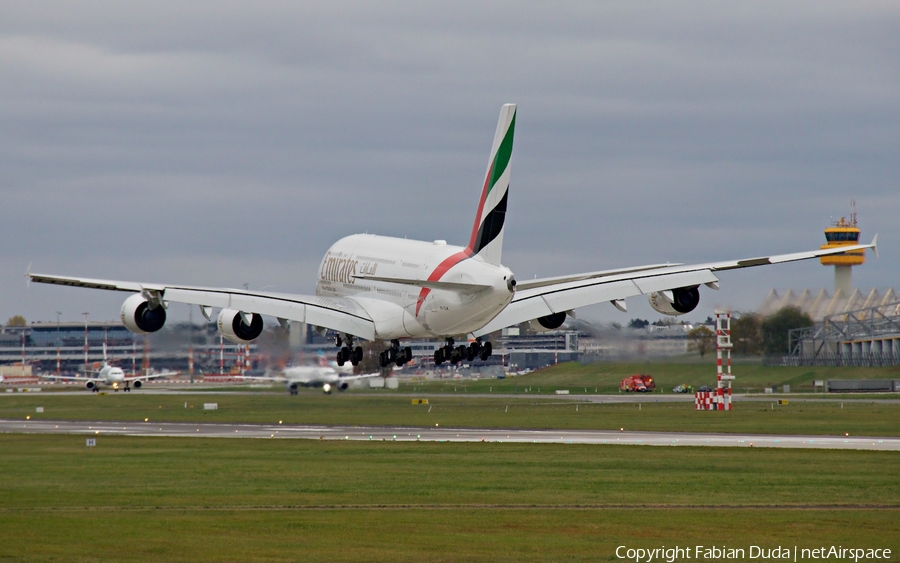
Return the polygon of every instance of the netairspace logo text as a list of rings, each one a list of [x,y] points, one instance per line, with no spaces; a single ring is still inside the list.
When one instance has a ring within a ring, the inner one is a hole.
[[[696,545],[687,547],[631,548],[624,546],[617,547],[615,554],[618,559],[624,559],[640,563],[649,563],[660,562],[673,563],[680,560],[777,560],[785,561],[818,560],[847,561],[890,560],[892,550],[880,548],[851,548],[840,546],[826,546],[815,548],[785,547],[781,546],[775,547],[748,546],[747,548],[732,548],[725,546],[710,546]]]

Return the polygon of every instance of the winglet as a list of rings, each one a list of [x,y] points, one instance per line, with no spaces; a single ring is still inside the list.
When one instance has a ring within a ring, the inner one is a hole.
[[[871,245],[871,247],[877,259],[879,257],[877,249],[877,233],[876,233],[872,240]]]
[[[33,264],[33,262],[29,264],[25,274],[26,282],[26,289],[30,287],[30,283],[32,278],[31,275],[31,268]]]

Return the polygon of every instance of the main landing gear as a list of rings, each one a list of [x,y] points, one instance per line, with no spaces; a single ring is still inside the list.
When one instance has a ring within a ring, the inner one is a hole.
[[[336,357],[337,364],[342,367],[348,360],[353,366],[357,366],[363,357],[363,351],[360,346],[353,347],[353,337],[349,335],[346,335],[346,346],[342,346],[344,342],[339,334],[335,334],[335,345],[341,348]]]
[[[382,368],[387,367],[389,364],[394,363],[399,367],[404,365],[412,360],[412,351],[410,347],[400,348],[399,340],[391,340],[391,347],[381,353],[379,357],[379,363]]]
[[[474,361],[477,356],[480,360],[485,361],[492,355],[492,345],[490,341],[482,343],[481,338],[478,338],[468,346],[462,345],[454,347],[454,338],[447,338],[447,344],[443,347],[436,349],[434,355],[434,361],[435,365],[439,365],[446,361],[455,365],[464,360],[470,362]]]

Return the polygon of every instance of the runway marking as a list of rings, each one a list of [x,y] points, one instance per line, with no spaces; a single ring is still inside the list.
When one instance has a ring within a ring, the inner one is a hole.
[[[0,432],[56,434],[79,434],[182,437],[219,437],[269,439],[304,439],[333,441],[340,440],[410,442],[551,443],[571,445],[580,444],[601,445],[605,444],[667,446],[742,447],[840,449],[890,451],[900,451],[900,437],[802,436],[651,432],[628,432],[609,430],[460,429],[446,428],[327,426],[269,424],[187,423],[134,423],[123,427],[121,422],[73,421],[38,421],[0,420]]]

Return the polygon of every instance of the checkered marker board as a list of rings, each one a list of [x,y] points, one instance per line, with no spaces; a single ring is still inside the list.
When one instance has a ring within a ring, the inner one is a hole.
[[[730,388],[719,388],[712,391],[701,391],[695,392],[695,410],[732,410],[732,397]]]

